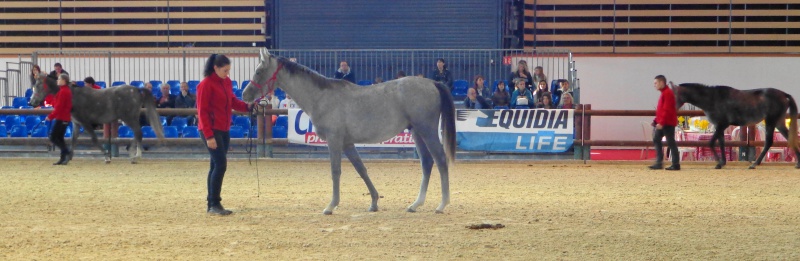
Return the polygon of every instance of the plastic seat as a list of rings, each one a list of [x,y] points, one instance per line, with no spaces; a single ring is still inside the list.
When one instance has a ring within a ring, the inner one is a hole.
[[[285,99],[286,95],[285,91],[284,91],[280,88],[276,88],[274,92],[276,97],[278,97],[280,101],[281,100]]]
[[[248,84],[249,86],[250,80],[246,80],[242,82],[241,89],[243,89],[247,88]]]
[[[101,89],[103,89],[107,88],[107,85],[105,81],[97,81],[95,84],[101,87]]]
[[[112,81],[111,87],[126,85],[127,83],[123,81],[114,81],[113,83]]]
[[[7,137],[8,132],[7,131],[6,127],[2,125],[0,125],[0,137]]]
[[[287,138],[288,134],[288,130],[287,127],[283,126],[273,126],[272,129],[273,138]]]
[[[144,82],[142,81],[131,81],[130,85],[138,88],[143,88],[144,86]],[[154,86],[154,88],[158,88],[156,87]]]
[[[11,128],[10,137],[28,137],[28,132],[25,126],[18,125]]]
[[[35,128],[39,126],[44,125],[42,122],[43,122],[39,116],[35,115],[29,115],[25,120],[25,126],[27,127],[28,131],[28,132],[32,132]]]
[[[244,138],[244,131],[242,127],[240,126],[232,126],[229,133],[230,133],[230,138]]]
[[[189,92],[193,94],[196,94],[197,90],[197,86],[198,86],[200,82],[196,80],[192,80],[187,82],[188,86],[189,84]]]
[[[31,137],[48,137],[48,129],[46,125],[43,124],[38,126],[31,131]]]
[[[176,127],[177,130],[180,134],[188,125],[188,121],[186,117],[178,116],[174,116],[170,125]]]
[[[198,138],[199,136],[199,132],[197,126],[188,126],[183,129],[182,136],[185,138]]]
[[[248,116],[239,116],[234,119],[234,125],[236,126],[240,126],[243,128],[248,129],[251,125],[250,117]]]
[[[363,86],[367,86],[372,85],[372,81],[370,80],[359,80],[357,83],[358,85]]]
[[[26,97],[15,97],[12,101],[12,105],[14,108],[18,108],[24,106],[28,106],[29,99]]]
[[[30,88],[26,90],[25,95],[26,98],[30,99],[30,97],[32,97],[33,92],[32,88]]]
[[[85,87],[85,82],[83,81],[76,81],[76,85],[80,87]]]
[[[230,81],[232,82],[232,87],[234,90],[239,89],[240,89],[238,83],[238,81],[234,80]]]
[[[159,91],[160,89],[160,88],[163,82],[159,80],[151,80],[148,82],[152,84],[150,85],[152,85],[154,90],[158,89]]]
[[[159,119],[162,126],[167,126],[167,117],[165,116],[159,116]]]
[[[163,133],[165,138],[177,138],[179,137],[178,130],[175,126],[167,126],[163,128]]]
[[[282,116],[278,116],[277,120],[276,118],[275,126],[279,126],[288,127],[288,116],[280,115]]]
[[[11,130],[14,126],[21,125],[20,115],[7,115],[5,120],[5,124],[4,124],[7,130]]]
[[[453,95],[456,96],[466,96],[469,86],[469,82],[465,80],[455,80],[453,83]]]
[[[180,81],[176,80],[171,80],[167,81],[167,84],[171,86],[169,87],[180,87]]]
[[[142,129],[143,138],[155,138],[157,137],[153,129],[152,130],[152,126],[143,126]]]
[[[243,92],[244,91],[240,89],[236,89],[232,91],[234,92],[234,94],[237,98],[241,100],[242,98]]]
[[[680,156],[680,160],[683,161],[686,157],[684,156],[690,155],[692,156],[688,159],[696,159],[697,157],[697,148],[695,147],[678,147],[679,154]],[[678,141],[683,141],[687,140],[686,138],[686,134],[683,129],[679,127],[675,127],[675,140]],[[723,155],[724,157],[724,152]]]
[[[128,126],[124,125],[120,125],[118,129],[118,137],[123,138],[133,138],[134,136],[132,129]]]

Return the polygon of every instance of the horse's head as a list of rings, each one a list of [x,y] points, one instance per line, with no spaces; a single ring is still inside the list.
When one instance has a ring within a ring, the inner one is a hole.
[[[260,50],[260,64],[257,68],[249,83],[245,88],[243,92],[243,101],[250,103],[255,101],[257,99],[264,97],[274,90],[278,72],[282,66],[279,58],[271,54],[266,49]]]
[[[670,82],[671,87],[675,96],[676,108],[680,108],[686,103],[685,98],[682,94],[683,94],[683,89],[680,85],[676,86]]]
[[[38,77],[35,78],[35,82],[32,88],[33,93],[30,99],[29,106],[38,106],[45,98],[49,94],[53,94],[58,91],[58,87],[56,81],[51,78],[47,77],[47,75],[41,72]]]

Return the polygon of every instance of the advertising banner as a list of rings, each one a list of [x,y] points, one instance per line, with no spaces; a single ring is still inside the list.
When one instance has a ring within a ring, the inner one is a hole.
[[[479,151],[510,152],[555,153],[564,152],[571,148],[574,139],[573,126],[574,109],[530,109],[524,110],[510,109],[508,110],[457,110],[457,116],[456,123],[458,148],[462,150]]]
[[[300,109],[288,109],[288,140],[290,143],[311,145],[314,146],[327,146],[327,142],[317,135],[309,116]],[[404,130],[404,131],[391,138],[388,140],[378,144],[356,144],[357,147],[390,147],[399,148],[403,147],[414,148],[415,144],[412,135],[408,130]]]

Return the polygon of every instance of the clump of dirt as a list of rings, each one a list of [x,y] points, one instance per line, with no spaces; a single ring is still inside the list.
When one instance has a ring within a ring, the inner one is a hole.
[[[476,229],[474,230],[481,229],[498,229],[503,228],[506,226],[504,225],[499,223],[497,224],[492,225],[492,224],[483,223],[481,224],[474,224],[467,226],[466,227],[466,228],[471,229]]]

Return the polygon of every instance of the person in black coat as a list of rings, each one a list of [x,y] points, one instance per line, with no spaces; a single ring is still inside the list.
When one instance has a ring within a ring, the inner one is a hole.
[[[355,77],[351,67],[349,67],[349,65],[347,61],[342,61],[341,60],[339,69],[336,72],[334,78],[336,79],[340,79],[348,81],[352,83],[355,83]]]
[[[465,107],[468,109],[492,109],[488,101],[484,97],[477,94],[478,93],[477,89],[473,87],[468,89],[467,97],[464,102]]]
[[[452,93],[453,87],[453,78],[451,72],[447,68],[446,61],[442,58],[437,59],[436,68],[432,72],[429,77],[431,79],[442,83],[449,88]]]
[[[514,82],[514,80],[518,78],[525,81],[525,87],[532,92],[533,91],[534,83],[533,84],[534,78],[528,70],[527,62],[524,60],[520,60],[517,66],[517,70],[511,73],[508,78],[508,82]]]
[[[58,79],[60,74],[64,74],[69,75],[69,73],[65,70],[63,68],[61,64],[59,63],[55,63],[54,66],[54,70],[49,73],[48,77],[53,79],[56,80]]]

